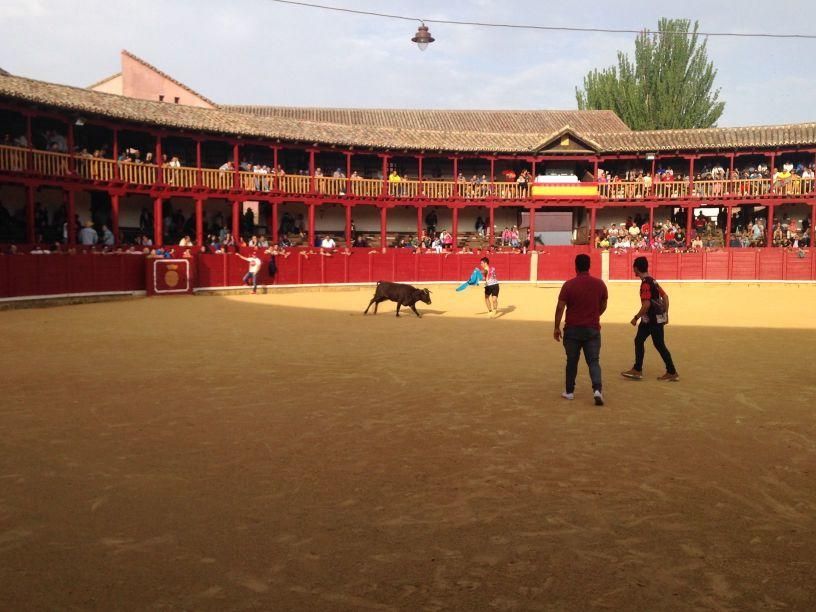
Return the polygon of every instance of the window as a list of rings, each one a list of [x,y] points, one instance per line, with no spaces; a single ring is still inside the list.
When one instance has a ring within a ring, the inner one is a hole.
[[[163,102],[164,100],[164,95],[162,94],[161,93],[158,97],[160,102]]]
[[[174,103],[177,104],[179,103],[180,99],[179,97],[174,97]]]

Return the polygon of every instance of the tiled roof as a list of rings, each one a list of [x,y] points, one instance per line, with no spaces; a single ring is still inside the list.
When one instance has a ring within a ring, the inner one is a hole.
[[[260,116],[321,123],[329,123],[353,126],[420,130],[488,133],[525,133],[552,134],[567,125],[578,131],[595,133],[628,131],[629,127],[612,111],[547,110],[440,110],[332,108],[222,105],[222,109]]]
[[[216,103],[182,83],[172,77],[144,60],[123,49],[122,54],[127,56],[135,61],[140,63],[147,68],[153,71],[207,103],[215,107]]]
[[[336,109],[327,109],[325,115],[306,109],[307,119],[285,116],[262,116],[220,108],[210,109],[143,100],[11,76],[1,76],[0,81],[0,98],[44,106],[90,117],[97,116],[172,129],[222,135],[348,147],[398,150],[495,153],[531,153],[566,125],[553,129],[520,131],[524,121],[544,121],[531,116],[545,111],[507,111],[506,128],[501,131],[503,111],[413,111],[397,111],[405,114],[400,125],[389,125],[384,116],[372,124],[337,123]],[[568,124],[577,136],[597,146],[600,153],[718,150],[816,145],[816,124],[686,130],[644,131],[583,131],[572,117]],[[475,128],[478,116],[489,123],[479,129],[442,129],[438,122],[456,119],[465,127]],[[360,120],[382,111],[352,109],[346,112]],[[412,125],[407,118],[411,114],[416,117],[425,116],[427,123]]]
[[[11,74],[3,69],[1,67],[0,69],[0,76],[11,76]]]

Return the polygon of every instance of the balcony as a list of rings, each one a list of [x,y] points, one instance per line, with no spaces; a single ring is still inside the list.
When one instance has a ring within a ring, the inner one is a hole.
[[[369,199],[387,198],[417,200],[504,200],[508,201],[585,200],[625,203],[683,200],[711,200],[720,201],[788,197],[816,197],[816,180],[793,178],[773,185],[771,179],[756,179],[656,182],[650,185],[642,181],[598,183],[535,183],[525,185],[514,182],[458,183],[451,180],[411,180],[385,181],[381,179],[341,178],[299,175],[276,175],[252,172],[165,166],[125,162],[10,146],[0,146],[0,172],[52,178],[61,178],[122,184],[137,187],[158,187],[171,190],[206,190],[220,192],[243,192],[248,194],[295,195]]]

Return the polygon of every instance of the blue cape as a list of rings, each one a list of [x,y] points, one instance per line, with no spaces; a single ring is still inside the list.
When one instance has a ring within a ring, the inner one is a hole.
[[[456,291],[461,291],[465,290],[468,286],[473,285],[478,285],[483,279],[483,275],[481,269],[476,267],[468,280],[457,288]]]

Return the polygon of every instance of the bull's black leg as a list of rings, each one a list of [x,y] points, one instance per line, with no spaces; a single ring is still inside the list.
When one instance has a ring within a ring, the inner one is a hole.
[[[381,301],[384,301],[381,299],[379,300],[375,300],[374,305],[374,314],[376,315],[378,310],[378,306]]]
[[[400,316],[399,314],[401,306],[401,303],[399,302],[397,302],[396,312],[396,316],[398,317]]]
[[[365,316],[368,312],[372,304],[375,304],[375,315],[376,313],[376,298],[372,298],[368,306],[364,312],[364,314]]]
[[[414,304],[411,304],[410,307],[417,316],[417,317],[421,318],[421,315],[417,310]]]

